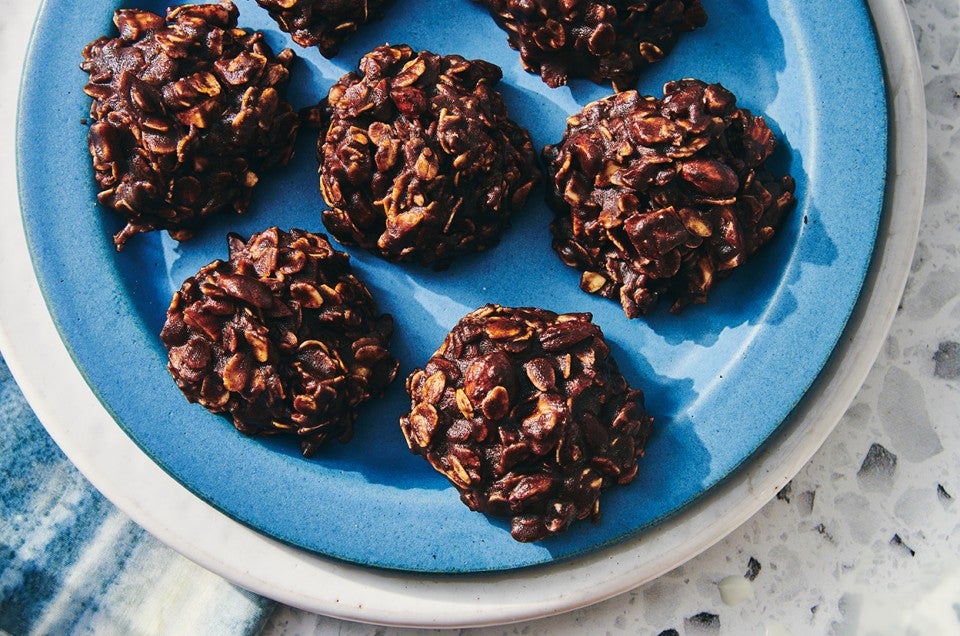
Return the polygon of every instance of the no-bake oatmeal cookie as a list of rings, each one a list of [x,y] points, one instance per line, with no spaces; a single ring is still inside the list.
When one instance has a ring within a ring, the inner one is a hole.
[[[512,537],[525,543],[563,532],[576,520],[599,517],[601,491],[614,485],[627,483],[634,479],[653,420],[644,409],[643,393],[626,385],[599,327],[591,322],[591,314],[560,314],[536,308],[509,308],[488,304],[461,319],[423,368],[415,370],[407,379],[406,388],[411,397],[411,411],[400,420],[410,450],[424,457],[456,487],[463,502],[472,510],[510,518]]]
[[[643,67],[660,61],[674,46],[681,35],[705,25],[707,17],[700,0],[475,0],[486,7],[497,22],[507,33],[510,46],[519,51],[524,68],[539,75],[548,86],[556,88],[567,83],[569,78],[585,77],[599,84],[611,83],[617,92],[634,88]]]
[[[667,83],[662,100],[628,91],[594,102],[569,119],[562,141],[543,150],[550,181],[549,199],[556,212],[553,247],[564,262],[582,271],[580,288],[620,302],[628,318],[645,314],[663,295],[673,300],[671,311],[677,312],[690,303],[703,303],[716,282],[744,263],[756,250],[770,241],[795,202],[793,178],[773,175],[765,165],[777,142],[763,118],[737,106],[735,96],[720,85],[689,79]]]
[[[228,261],[214,261],[186,280],[174,296],[160,337],[169,353],[169,371],[189,401],[199,403],[212,412],[230,415],[236,428],[245,434],[288,434],[298,437],[304,456],[308,456],[330,438],[349,441],[360,402],[381,395],[397,373],[398,363],[390,354],[387,345],[394,329],[391,316],[379,313],[367,287],[351,272],[348,254],[334,250],[324,236],[294,229],[287,233],[273,227],[246,240],[230,235]]]
[[[509,118],[503,99],[494,87],[502,77],[499,67],[481,60],[468,60],[456,55],[443,56],[401,45],[379,47],[362,58],[358,72],[349,73],[331,88],[328,100],[329,124],[319,139],[320,189],[329,209],[322,214],[325,227],[342,243],[359,245],[388,260],[417,262],[440,269],[446,267],[457,256],[495,246],[514,214],[521,209],[540,175],[529,133]]]
[[[238,11],[231,1],[212,4],[171,7],[164,17],[145,11],[124,8],[113,15],[120,37],[102,37],[85,46],[81,68],[90,75],[84,90],[92,99],[89,141],[100,203],[123,216],[128,223],[113,239],[119,250],[135,234],[165,228],[176,240],[188,240],[210,215],[229,211],[246,212],[252,192],[264,171],[286,164],[292,154],[300,117],[284,99],[293,53],[288,49],[274,55],[259,33],[237,28]]]
[[[283,31],[287,32],[298,45],[307,48],[316,46],[324,57],[330,58],[334,57],[343,43],[363,25],[373,20],[381,18],[385,8],[392,0],[257,0],[257,4],[266,9]]]

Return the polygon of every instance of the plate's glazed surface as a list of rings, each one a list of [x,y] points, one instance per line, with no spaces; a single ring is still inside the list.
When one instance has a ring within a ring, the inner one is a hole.
[[[604,495],[600,524],[581,523],[562,537],[531,546],[514,543],[505,522],[468,512],[442,477],[407,451],[396,422],[405,405],[401,376],[382,402],[362,408],[355,439],[347,446],[329,446],[308,462],[299,457],[294,442],[243,438],[225,420],[186,403],[165,372],[165,356],[157,336],[171,292],[202,265],[226,255],[225,232],[248,234],[271,225],[321,230],[312,134],[302,135],[295,160],[284,172],[266,176],[247,217],[224,217],[183,246],[159,234],[134,239],[119,256],[109,240],[121,222],[97,209],[86,145],[84,75],[77,67],[81,46],[110,29],[111,6],[50,1],[43,8],[28,63],[19,130],[21,193],[29,244],[53,315],[88,382],[133,440],[186,487],[239,521],[305,549],[359,563],[413,571],[456,572],[503,570],[574,556],[624,539],[687,505],[746,461],[773,433],[814,380],[835,345],[857,297],[870,257],[882,204],[886,156],[886,115],[882,76],[869,17],[864,7],[823,2],[709,3],[709,26],[684,38],[671,56],[640,79],[639,90],[657,95],[665,80],[691,76],[722,83],[738,95],[740,105],[764,114],[783,140],[774,165],[797,179],[798,208],[771,245],[715,291],[711,303],[673,318],[662,310],[647,319],[627,321],[617,304],[580,293],[577,273],[563,266],[549,248],[549,213],[538,192],[495,250],[462,260],[443,273],[390,265],[354,249],[354,266],[399,325],[393,344],[404,375],[427,358],[459,316],[481,304],[536,305],[559,311],[590,311],[604,330],[628,379],[644,388],[659,424],[635,482]],[[406,5],[358,34],[332,63],[309,50],[295,66],[292,97],[296,107],[311,104],[371,46],[387,41],[491,60],[505,68],[502,88],[514,119],[530,129],[537,147],[558,140],[568,114],[610,90],[584,83],[554,91],[521,70],[517,54],[506,46],[504,35],[474,3],[433,0]],[[239,3],[242,25],[266,30],[276,50],[290,42],[251,1]]]

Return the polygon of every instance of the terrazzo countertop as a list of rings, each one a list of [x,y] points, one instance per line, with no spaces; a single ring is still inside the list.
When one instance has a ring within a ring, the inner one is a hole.
[[[464,630],[478,634],[632,633],[651,634],[960,634],[960,347],[960,19],[958,0],[909,0],[907,4],[919,48],[928,111],[929,167],[921,233],[907,288],[888,339],[863,388],[830,438],[792,482],[747,523],[697,558],[650,583],[592,607],[551,618],[498,628]],[[435,632],[379,628],[320,617],[250,599],[244,602],[265,612],[264,634],[355,634],[400,635]],[[0,50],[5,60],[21,58],[37,3],[0,0]],[[136,540],[171,561],[184,560],[146,535]],[[16,70],[5,62],[1,80],[9,87]],[[132,523],[119,521],[118,532],[137,533]],[[201,570],[191,564],[181,576],[201,576]],[[242,624],[246,630],[261,628],[256,621]],[[9,109],[12,90],[2,98]]]

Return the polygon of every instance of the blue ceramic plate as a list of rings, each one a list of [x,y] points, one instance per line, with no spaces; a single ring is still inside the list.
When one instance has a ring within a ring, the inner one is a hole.
[[[661,310],[646,319],[628,321],[617,304],[579,291],[577,272],[562,265],[549,246],[550,213],[538,191],[497,249],[456,262],[446,273],[390,264],[351,248],[355,268],[399,326],[392,347],[401,361],[400,375],[384,399],[361,408],[354,441],[325,447],[314,460],[301,459],[294,441],[244,438],[224,419],[186,402],[166,372],[166,355],[157,338],[171,294],[187,276],[215,258],[225,258],[227,231],[248,235],[272,225],[322,231],[312,131],[303,131],[291,166],[263,179],[248,216],[224,216],[183,246],[158,233],[134,238],[119,255],[110,240],[122,221],[97,206],[86,142],[89,100],[81,90],[86,77],[78,68],[83,44],[113,30],[111,17],[119,2],[48,0],[41,11],[25,74],[19,123],[19,176],[24,218],[35,265],[52,314],[78,366],[119,425],[159,464],[200,498],[256,530],[302,548],[360,564],[418,572],[500,571],[570,558],[635,536],[689,504],[750,459],[787,417],[819,373],[844,330],[871,257],[883,198],[887,139],[886,104],[876,42],[865,4],[830,0],[705,0],[711,22],[683,39],[672,55],[641,77],[639,90],[659,95],[664,81],[688,76],[722,83],[737,95],[741,105],[765,116],[782,141],[773,166],[796,177],[799,205],[773,243],[717,288],[708,305],[690,308],[677,318]],[[505,521],[469,512],[445,479],[407,449],[396,420],[407,404],[402,378],[430,355],[460,316],[487,302],[591,313],[604,330],[630,383],[643,387],[658,424],[635,482],[604,494],[600,523],[579,523],[564,535],[532,545],[514,542]],[[530,130],[537,147],[559,140],[567,116],[610,90],[584,82],[553,91],[522,70],[517,53],[507,47],[505,35],[477,5],[466,0],[410,0],[396,3],[385,20],[360,31],[333,62],[298,48],[291,98],[297,108],[312,104],[368,50],[383,41],[491,60],[504,68],[503,92],[513,117]],[[252,0],[240,0],[241,25],[265,30],[275,50],[291,44]],[[162,12],[163,2],[142,0],[139,6]]]

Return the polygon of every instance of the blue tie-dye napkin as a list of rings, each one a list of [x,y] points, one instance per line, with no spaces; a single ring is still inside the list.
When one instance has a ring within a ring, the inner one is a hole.
[[[246,634],[258,632],[273,603],[240,589],[196,565],[155,540],[111,504],[81,476],[46,433],[24,399],[4,362],[0,357],[0,634]]]

